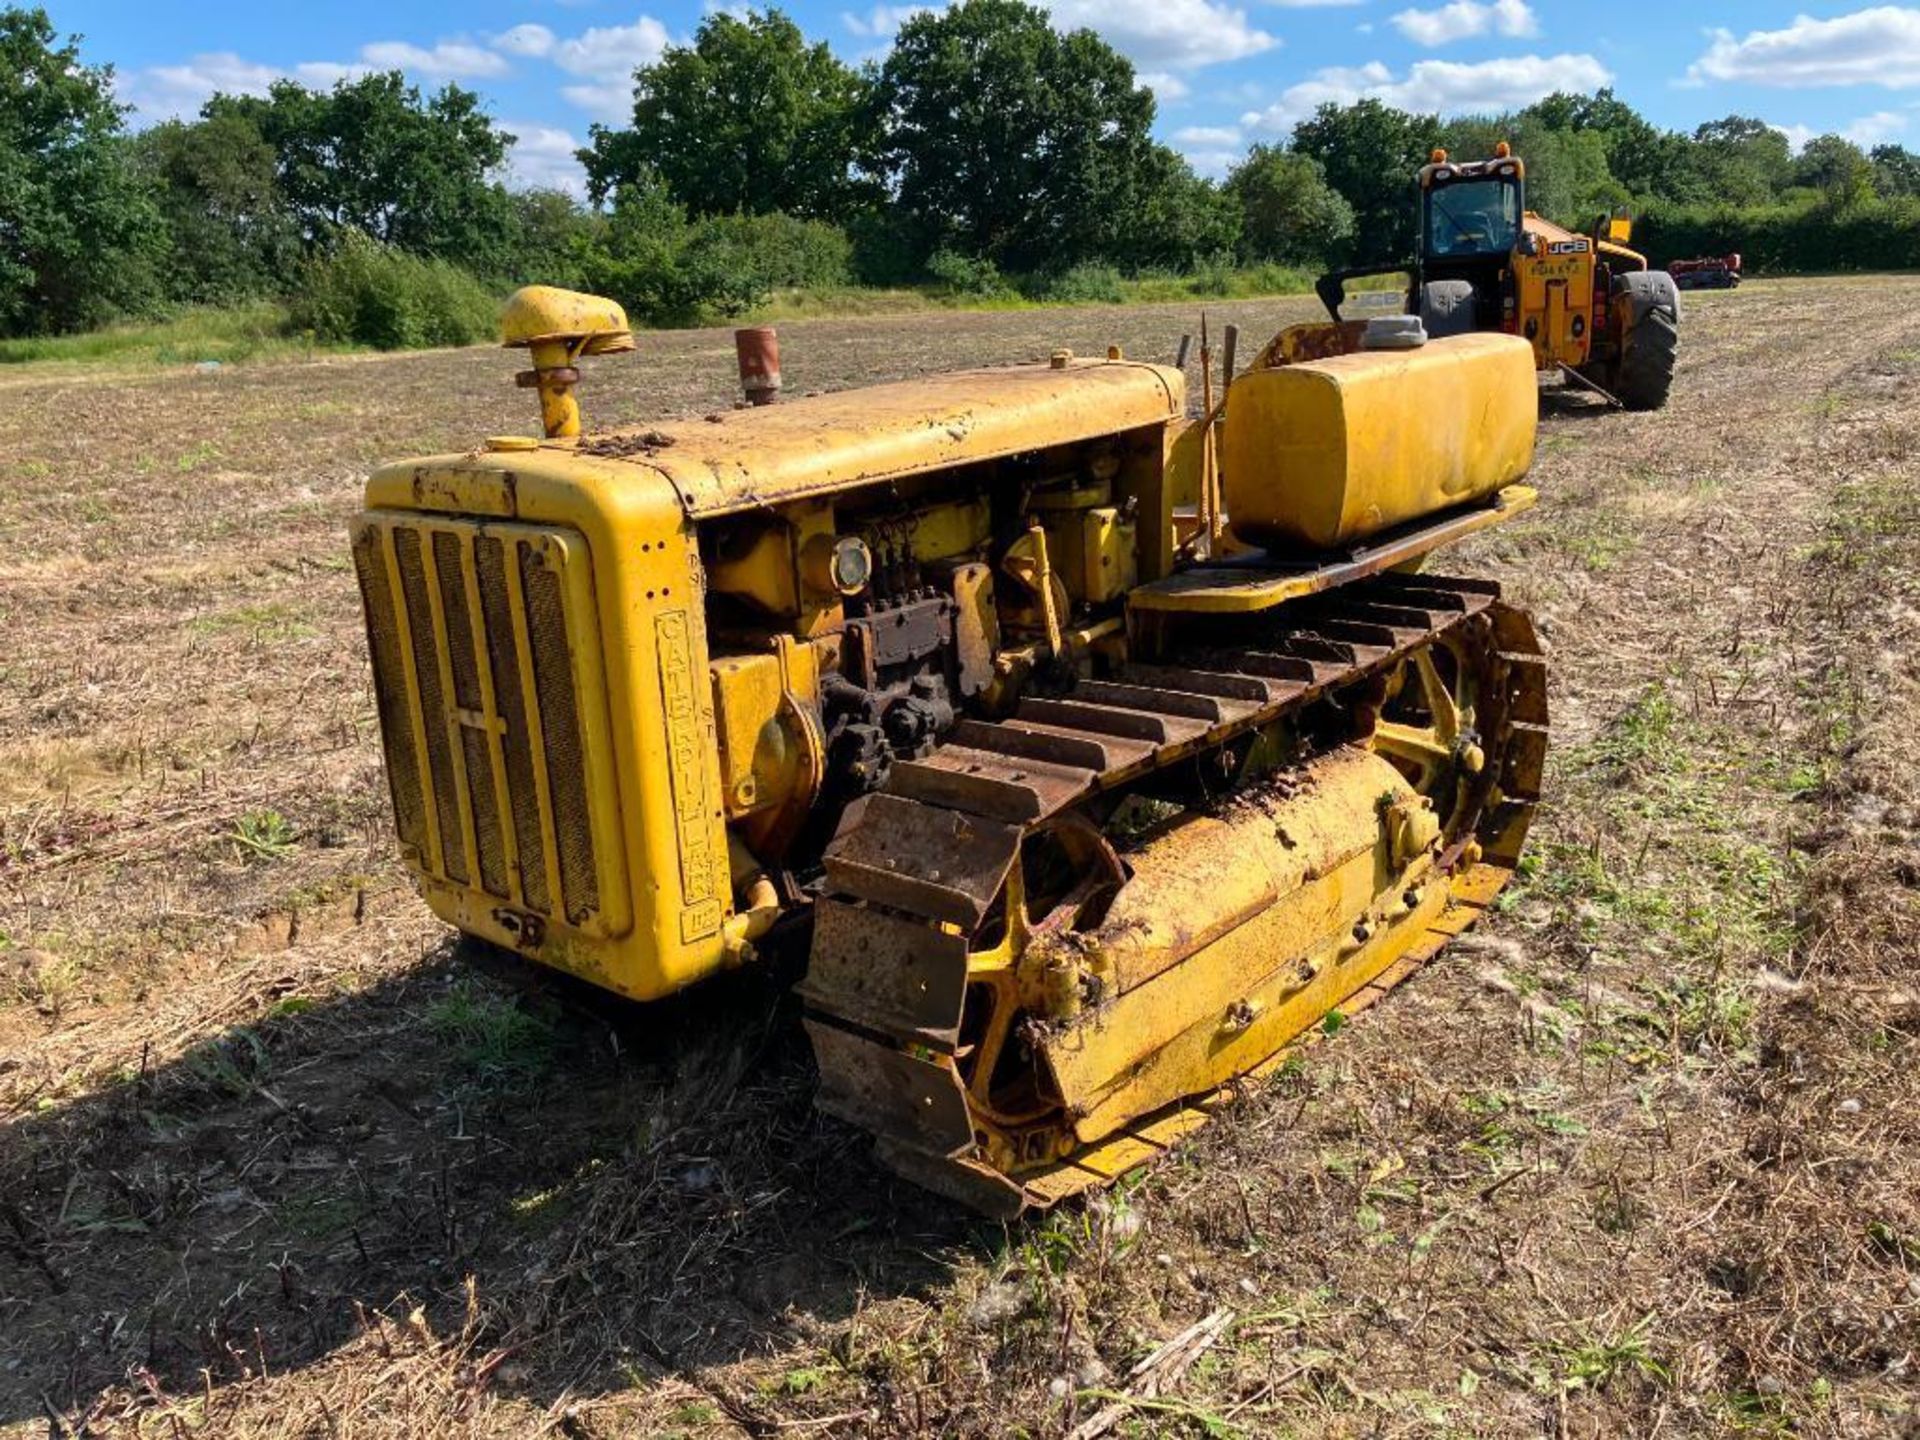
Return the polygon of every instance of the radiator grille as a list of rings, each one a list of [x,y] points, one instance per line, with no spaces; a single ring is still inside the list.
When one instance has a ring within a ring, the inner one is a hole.
[[[596,840],[592,774],[605,764],[582,728],[583,699],[576,676],[576,650],[595,643],[585,554],[576,537],[536,528],[374,516],[356,522],[353,548],[366,611],[381,727],[399,836],[423,872],[576,928],[592,928],[602,912],[604,847]]]

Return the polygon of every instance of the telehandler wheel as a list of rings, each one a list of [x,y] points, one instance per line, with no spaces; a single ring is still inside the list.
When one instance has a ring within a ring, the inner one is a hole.
[[[1614,280],[1615,309],[1620,310],[1625,299],[1628,319],[1619,357],[1613,366],[1612,383],[1609,387],[1627,410],[1648,411],[1664,408],[1669,396],[1677,354],[1678,294],[1671,278],[1661,272],[1630,272]]]

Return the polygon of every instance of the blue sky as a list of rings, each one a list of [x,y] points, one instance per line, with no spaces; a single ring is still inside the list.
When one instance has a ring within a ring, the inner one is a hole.
[[[1376,95],[1403,108],[1458,113],[1517,107],[1556,89],[1589,91],[1607,83],[1657,123],[1681,129],[1734,112],[1761,116],[1796,139],[1835,130],[1868,145],[1892,139],[1920,149],[1920,8],[1717,0],[1662,4],[1647,0],[1191,0],[1044,0],[1061,27],[1090,26],[1131,58],[1160,100],[1159,134],[1208,174],[1220,174],[1252,141],[1281,139],[1321,101]],[[595,120],[617,124],[628,112],[631,71],[690,34],[711,0],[432,0],[410,4],[339,0],[324,5],[201,0],[190,6],[108,0],[54,0],[49,9],[59,30],[83,34],[88,59],[115,63],[121,97],[136,107],[136,124],[193,111],[214,89],[257,93],[283,74],[317,85],[370,68],[402,68],[429,88],[452,79],[487,96],[493,115],[516,134],[514,181],[579,187],[571,152]],[[786,7],[811,37],[824,38],[850,62],[883,56],[901,20],[926,5],[800,0]]]

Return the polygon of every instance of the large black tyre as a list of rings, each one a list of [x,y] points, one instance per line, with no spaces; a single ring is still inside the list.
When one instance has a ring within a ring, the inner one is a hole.
[[[1663,408],[1669,397],[1677,358],[1679,295],[1671,277],[1660,271],[1621,274],[1614,282],[1614,302],[1617,313],[1626,300],[1627,324],[1620,353],[1613,368],[1612,391],[1628,411],[1649,411]]]
[[[1436,280],[1421,285],[1419,295],[1419,313],[1423,327],[1430,339],[1470,333],[1476,329],[1476,298],[1471,284],[1463,280]]]

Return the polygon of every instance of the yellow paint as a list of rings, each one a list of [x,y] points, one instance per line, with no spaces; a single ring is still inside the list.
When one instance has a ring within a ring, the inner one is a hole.
[[[665,477],[689,514],[701,518],[774,504],[1137,430],[1157,431],[1184,412],[1184,386],[1178,371],[1135,361],[1073,361],[1062,369],[1028,366],[947,374],[718,414],[710,420],[666,422],[650,426],[628,456],[614,463],[627,471],[648,470]]]
[[[1537,369],[1578,368],[1590,359],[1596,272],[1594,240],[1569,231],[1530,212],[1525,216],[1525,228],[1532,241],[1532,252],[1516,250],[1512,262],[1518,293],[1518,308],[1520,331],[1533,345]]]
[[[1342,558],[1332,557],[1287,567],[1226,565],[1180,571],[1164,579],[1137,586],[1127,597],[1130,612],[1250,614],[1290,600],[1331,589],[1345,581]],[[1521,483],[1503,488],[1489,504],[1461,513],[1440,532],[1424,531],[1399,542],[1384,544],[1371,553],[1382,568],[1416,570],[1432,549],[1513,517],[1538,503],[1538,491]]]
[[[631,350],[635,346],[622,307],[601,297],[544,286],[527,286],[511,295],[503,310],[500,322],[502,343],[509,348],[528,348],[541,407],[544,435],[550,439],[572,439],[580,434],[580,410],[574,394],[573,368],[581,357]]]
[[[716,658],[710,662],[721,763],[721,788],[728,817],[733,820],[760,811],[791,806],[803,809],[812,800],[820,782],[823,741],[818,732],[818,648],[784,638],[773,652]]]
[[[1426,846],[1403,860],[1393,852],[1392,805],[1410,799],[1409,787],[1392,766],[1363,750],[1342,748],[1305,765],[1296,798],[1248,802],[1224,816],[1196,815],[1128,857],[1132,876],[1097,931],[1076,938],[1075,951],[1103,978],[1107,993],[1074,1024],[1045,1032],[1042,1051],[1082,1142],[1100,1138],[1132,1118],[1239,1073],[1325,1011],[1316,999],[1324,977],[1360,946],[1349,938],[1357,925],[1375,915],[1405,913],[1400,894],[1427,865]]]
[[[405,731],[392,741],[411,753],[420,813],[405,858],[430,906],[453,926],[643,1000],[675,992],[741,957],[765,897],[738,852],[777,866],[820,776],[819,680],[836,663],[841,599],[800,581],[805,546],[907,513],[922,561],[953,560],[963,671],[984,688],[998,660],[1032,668],[1036,629],[1050,649],[1080,653],[1097,641],[1114,660],[1125,657],[1119,617],[1087,619],[1069,606],[1146,594],[1135,582],[1173,566],[1173,492],[1166,473],[1186,404],[1178,373],[1125,361],[1077,361],[932,378],[657,427],[612,456],[557,442],[489,448],[386,466],[370,480],[355,543],[398,595],[397,538],[431,556],[436,536],[452,536],[464,556],[457,579],[469,622],[501,599],[514,654],[541,649],[517,569],[489,582],[470,557],[493,540],[535,552],[562,578],[570,652],[558,657],[578,712],[578,760],[514,711],[535,717],[538,686],[526,671],[502,677],[513,689],[497,695],[483,636],[472,639],[483,692],[475,705],[449,699],[466,663],[455,659],[459,603],[450,612],[429,562],[426,598],[407,610],[398,658],[380,672],[383,709]],[[1034,526],[1013,558],[1032,590],[1027,633],[1003,640],[999,624],[1017,612],[1019,586],[986,566],[987,506],[963,467],[1045,451],[1069,469],[1112,455],[1111,502],[1072,509],[1073,535]],[[557,895],[565,815],[555,776],[576,763],[599,897],[592,914],[570,919],[561,905],[537,906],[520,876],[511,800],[528,801],[546,837],[539,861],[548,895]],[[1369,423],[1305,407],[1293,450],[1311,484],[1313,453],[1381,439],[1388,407],[1362,377],[1319,380],[1346,407],[1378,406]],[[541,361],[564,323],[572,356],[615,345],[611,315],[528,309],[517,331]],[[767,617],[766,630],[714,653],[707,630],[709,589],[751,599]],[[719,522],[740,529],[741,547],[704,566],[700,539]],[[487,832],[507,847],[508,880],[492,889],[480,875]],[[1437,441],[1430,450],[1345,458],[1342,473],[1399,453],[1402,467],[1447,458]],[[448,737],[446,781],[421,772],[430,732]],[[1235,413],[1259,413],[1252,380],[1234,385]],[[507,772],[520,749],[536,757],[527,785]],[[1489,379],[1459,392],[1487,407]]]
[[[567,556],[569,614],[577,620],[571,664],[588,753],[606,757],[586,772],[588,807],[601,866],[618,865],[602,882],[603,917],[590,928],[545,916],[534,944],[513,903],[445,877],[442,868],[413,857],[408,864],[431,907],[450,924],[638,999],[657,998],[682,988],[727,963],[720,925],[732,904],[704,610],[693,531],[668,487],[636,484],[630,468],[548,447],[529,453],[483,453],[383,468],[367,484],[368,511],[359,524],[380,529],[524,535]],[[511,582],[516,628],[525,631],[518,585]],[[476,515],[511,518],[511,526],[451,518]]]
[[[606,298],[547,286],[533,285],[518,289],[504,305],[499,323],[502,344],[510,348],[528,346],[544,341],[559,341],[581,354],[606,354],[633,350],[634,343],[623,307]]]
[[[1235,382],[1224,427],[1223,466],[1229,520],[1235,533],[1252,544],[1326,550],[1355,542],[1400,523],[1489,496],[1525,473],[1530,463],[1538,416],[1530,347],[1512,336],[1480,334],[1437,340],[1415,350],[1362,352],[1247,373]]]

